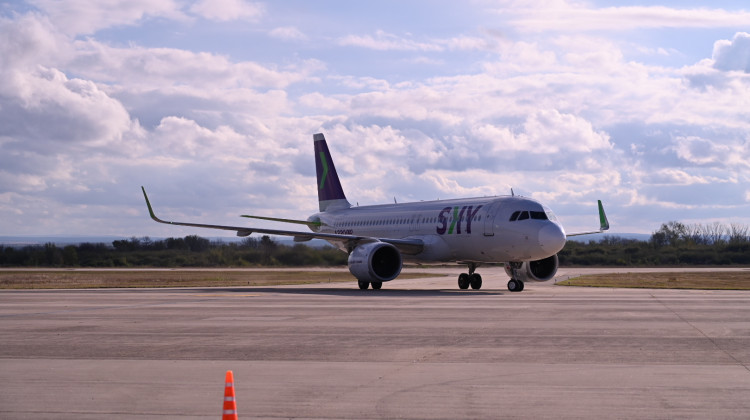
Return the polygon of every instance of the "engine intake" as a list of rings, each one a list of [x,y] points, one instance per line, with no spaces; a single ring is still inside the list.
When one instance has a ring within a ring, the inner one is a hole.
[[[371,282],[384,282],[392,280],[398,276],[402,268],[402,258],[400,253],[396,247],[390,244],[382,242],[372,242],[357,246],[350,254],[348,260],[349,271],[360,281]]]
[[[522,263],[521,267],[518,271],[520,277],[518,280],[524,281],[531,280],[539,282],[543,282],[552,279],[555,275],[559,266],[559,261],[557,255],[555,254],[551,256],[540,260],[530,261],[526,261]],[[509,277],[513,278],[513,274],[509,264],[505,264],[505,270]]]

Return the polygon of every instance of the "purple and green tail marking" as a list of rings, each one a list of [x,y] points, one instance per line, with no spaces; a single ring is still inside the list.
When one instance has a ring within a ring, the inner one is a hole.
[[[314,135],[314,144],[316,168],[318,187],[318,192],[320,211],[324,211],[331,206],[340,207],[351,207],[346,198],[343,189],[341,185],[332,159],[323,134],[319,133]]]

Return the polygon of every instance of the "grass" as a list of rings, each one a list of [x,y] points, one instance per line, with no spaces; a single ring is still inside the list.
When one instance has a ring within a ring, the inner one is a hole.
[[[556,283],[557,285],[568,286],[599,287],[630,288],[684,289],[725,290],[750,290],[750,270],[743,271],[693,272],[681,272],[628,273],[585,275]]]
[[[333,282],[356,282],[355,278],[347,271],[261,270],[233,271],[213,270],[122,270],[83,271],[71,270],[41,270],[37,271],[13,270],[1,270],[0,275],[0,289],[70,289],[93,288],[147,288],[170,287],[223,287],[287,285]],[[418,273],[403,273],[398,277],[408,279],[440,276],[441,274],[422,272]]]

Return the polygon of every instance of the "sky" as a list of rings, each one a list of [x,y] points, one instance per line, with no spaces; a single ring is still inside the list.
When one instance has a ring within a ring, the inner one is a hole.
[[[158,216],[168,220],[284,228],[289,226],[240,218],[241,213],[302,219],[318,211],[312,136],[324,132],[348,199],[360,205],[511,194],[536,198],[553,209],[569,233],[598,227],[596,199],[603,200],[614,233],[652,233],[664,222],[750,224],[750,8],[745,1],[684,1],[649,3],[556,0],[392,1],[99,0],[31,0],[0,2],[0,235],[220,236],[224,233],[162,225],[150,221],[140,187],[145,186]]]

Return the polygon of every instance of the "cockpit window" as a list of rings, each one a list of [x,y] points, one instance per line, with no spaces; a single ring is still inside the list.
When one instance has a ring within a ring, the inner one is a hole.
[[[547,220],[547,216],[545,212],[541,211],[531,211],[530,214],[532,219],[539,220]]]
[[[538,220],[548,220],[548,213],[541,211],[514,211],[510,217],[509,221],[513,222],[516,221],[531,219]]]

